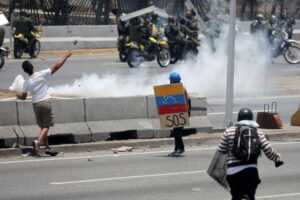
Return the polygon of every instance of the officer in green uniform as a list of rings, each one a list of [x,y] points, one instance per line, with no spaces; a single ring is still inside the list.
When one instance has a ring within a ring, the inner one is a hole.
[[[35,31],[35,29],[33,23],[33,22],[30,18],[30,14],[26,12],[22,12],[21,15],[22,16],[15,21],[16,32],[21,33],[28,39],[28,45],[32,47],[33,45],[34,40],[34,36],[30,33],[33,31]]]
[[[129,22],[129,33],[130,41],[134,42],[139,43],[139,30],[141,25],[139,24],[141,23],[139,18],[135,17],[137,18],[130,19]]]

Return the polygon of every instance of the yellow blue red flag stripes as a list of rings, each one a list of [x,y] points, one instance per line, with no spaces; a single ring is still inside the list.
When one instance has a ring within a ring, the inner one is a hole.
[[[176,83],[178,84],[171,84],[158,86],[154,86],[155,97],[156,107],[157,105],[158,114],[160,119],[160,123],[162,128],[168,128],[181,127],[189,124],[189,121],[187,105],[185,93],[183,85],[180,83]]]

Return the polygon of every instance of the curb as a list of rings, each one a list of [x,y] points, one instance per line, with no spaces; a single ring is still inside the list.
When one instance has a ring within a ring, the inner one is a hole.
[[[66,50],[48,51],[41,51],[39,55],[40,57],[51,56],[59,56],[66,52],[67,51],[72,51],[73,55],[88,55],[105,54],[114,54],[118,52],[117,48],[112,48],[114,49],[88,49],[70,50]]]
[[[108,141],[104,141],[78,144],[58,145],[51,146],[56,150],[60,152],[69,153],[89,152],[100,151],[108,151],[114,148],[118,148],[122,146],[128,146],[136,148],[158,148],[164,146],[170,146],[171,149],[174,144],[174,138],[162,138],[158,139],[136,139],[128,140]],[[213,145],[211,144],[217,145],[221,137],[222,132],[216,132],[212,133],[199,133],[192,135],[187,136],[183,138],[184,142],[186,146]],[[300,131],[280,131],[274,132],[271,130],[267,130],[269,131],[264,131],[270,141],[300,141]],[[30,147],[25,147],[18,148],[0,149],[0,157],[4,158],[22,155],[22,149],[29,149]]]

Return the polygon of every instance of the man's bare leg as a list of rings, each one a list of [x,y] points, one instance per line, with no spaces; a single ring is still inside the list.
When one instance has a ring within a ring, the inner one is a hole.
[[[49,127],[44,127],[46,128],[41,128],[41,129],[38,139],[39,144],[38,146],[38,150],[40,147],[40,145],[45,145],[46,148],[49,148],[48,136],[47,135],[49,131]]]

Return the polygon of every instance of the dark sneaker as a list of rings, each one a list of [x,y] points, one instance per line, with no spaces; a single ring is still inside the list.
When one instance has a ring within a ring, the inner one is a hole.
[[[46,148],[45,150],[45,154],[52,156],[56,156],[58,153],[58,152],[51,149]]]
[[[179,156],[185,152],[184,150],[179,149],[174,152],[174,156]]]

